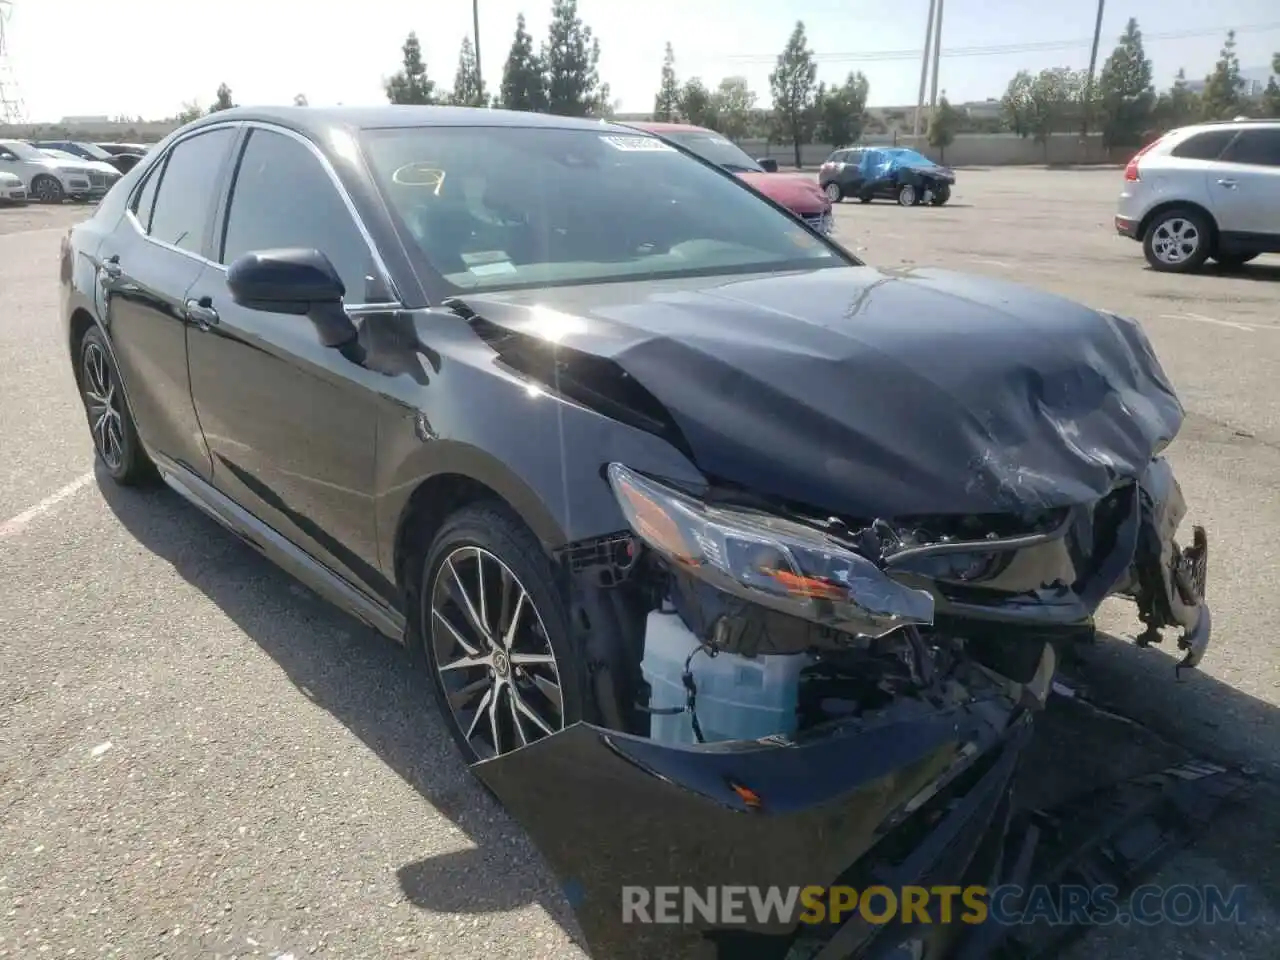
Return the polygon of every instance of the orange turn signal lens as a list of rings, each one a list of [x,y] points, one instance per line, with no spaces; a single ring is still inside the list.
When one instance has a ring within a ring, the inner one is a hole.
[[[792,572],[765,567],[761,567],[760,572],[772,578],[792,596],[805,599],[822,599],[838,601],[846,598],[848,591],[841,585],[824,579],[799,575]]]

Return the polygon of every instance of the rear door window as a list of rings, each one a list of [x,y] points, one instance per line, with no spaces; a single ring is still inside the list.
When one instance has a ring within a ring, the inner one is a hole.
[[[1280,167],[1280,128],[1243,129],[1220,158],[1228,162],[1270,167]]]
[[[148,233],[156,240],[203,256],[206,233],[220,183],[219,177],[237,131],[233,128],[224,127],[195,135],[178,143],[170,152],[154,200]]]

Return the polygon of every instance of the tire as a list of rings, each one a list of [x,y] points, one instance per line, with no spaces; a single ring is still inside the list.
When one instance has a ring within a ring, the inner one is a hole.
[[[1259,255],[1256,253],[1249,253],[1247,254],[1232,254],[1214,255],[1213,259],[1217,262],[1220,267],[1224,269],[1236,269],[1254,260]]]
[[[543,737],[583,718],[586,685],[584,665],[570,634],[568,611],[548,558],[531,532],[501,503],[482,503],[464,507],[447,518],[426,553],[418,595],[418,639],[438,708],[454,740],[469,764],[498,755]],[[482,618],[489,625],[488,640],[482,643],[475,621]],[[496,739],[492,722],[495,716],[485,709],[496,695],[498,699]],[[505,643],[514,611],[517,630],[510,644]],[[470,610],[457,591],[458,583],[465,584]],[[477,570],[485,588],[483,605],[476,584]],[[516,659],[551,656],[552,661]],[[512,589],[504,606],[503,587]],[[558,684],[560,710],[553,692]],[[510,693],[517,691],[520,707]],[[449,695],[458,700],[457,711]]]
[[[931,201],[934,206],[941,206],[946,204],[950,198],[951,194],[951,187],[947,184],[942,184],[935,190]]]
[[[844,197],[844,192],[839,183],[832,181],[823,186],[823,191],[828,201],[834,204],[842,201]]]
[[[94,324],[81,341],[77,365],[77,377],[96,458],[114,482],[123,486],[137,486],[153,480],[157,473],[138,436],[135,423],[124,394],[118,370],[101,329]]]
[[[56,177],[46,174],[42,174],[33,178],[30,191],[32,198],[42,203],[59,204],[65,201],[66,194],[61,182]]]
[[[1161,212],[1154,217],[1145,229],[1142,241],[1144,256],[1154,271],[1171,273],[1188,273],[1199,269],[1208,257],[1212,248],[1212,226],[1203,214],[1191,208],[1175,207]]]
[[[918,205],[920,201],[920,191],[912,184],[907,183],[899,186],[896,197],[897,201],[900,206],[909,207]]]

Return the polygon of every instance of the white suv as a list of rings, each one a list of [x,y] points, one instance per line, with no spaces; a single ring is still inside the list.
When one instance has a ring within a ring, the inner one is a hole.
[[[1175,129],[1139,151],[1127,165],[1114,223],[1119,234],[1142,242],[1145,257],[1154,270],[1166,272],[1189,272],[1197,269],[1210,257],[1226,268],[1241,265],[1264,253],[1280,253],[1280,120],[1240,120],[1206,123]]]
[[[120,178],[119,172],[109,169],[94,169],[88,162],[72,159],[58,159],[39,150],[24,141],[0,140],[0,172],[12,173],[22,180],[29,197],[44,203],[59,203],[68,198],[80,201],[102,198]]]

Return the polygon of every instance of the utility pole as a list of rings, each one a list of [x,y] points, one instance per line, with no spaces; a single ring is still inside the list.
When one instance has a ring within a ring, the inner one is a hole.
[[[930,0],[930,4],[926,26],[924,50],[922,56],[921,71],[917,106],[914,117],[913,136],[917,138],[920,134],[920,128],[930,61],[930,53],[936,5],[940,0]]]
[[[1098,0],[1094,34],[1085,89],[1085,102],[1082,123],[1082,135],[1088,135],[1093,107],[1093,97],[1094,77],[1100,38],[1100,34],[1103,18],[1105,0]]]
[[[477,92],[483,89],[483,77],[481,63],[479,21],[478,4],[479,0],[473,0],[474,51],[475,55],[476,88]]]
[[[931,82],[930,105],[930,118],[932,118],[937,107],[941,42],[944,0],[937,0],[936,16],[934,25],[935,31],[933,41],[933,73]]]

